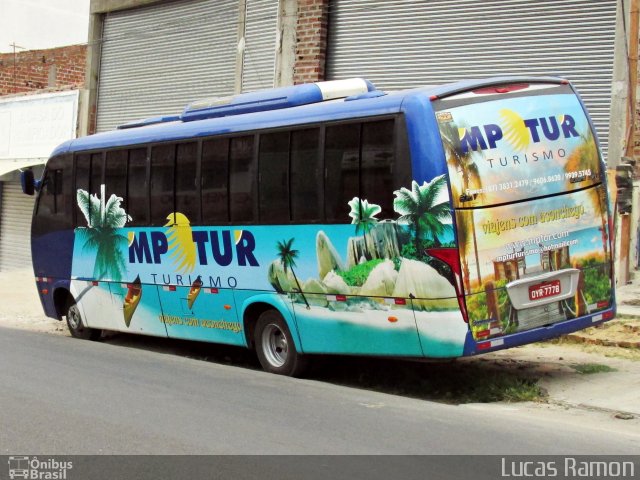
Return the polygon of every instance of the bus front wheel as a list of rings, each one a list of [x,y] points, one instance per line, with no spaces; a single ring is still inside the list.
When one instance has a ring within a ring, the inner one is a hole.
[[[101,331],[99,330],[86,327],[76,303],[68,308],[66,318],[67,324],[70,332],[73,337],[86,340],[95,340],[99,339],[101,335]]]
[[[276,310],[267,310],[260,315],[256,325],[254,338],[257,356],[262,367],[267,372],[294,377],[301,376],[307,367],[308,361],[307,357],[298,353],[296,349],[290,332],[282,316]]]

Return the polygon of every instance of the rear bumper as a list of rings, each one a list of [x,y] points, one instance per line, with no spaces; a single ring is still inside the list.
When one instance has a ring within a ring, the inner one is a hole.
[[[475,341],[472,336],[471,331],[468,332],[463,351],[463,356],[470,356],[519,346],[535,342],[546,340],[570,333],[590,327],[595,326],[615,318],[616,311],[615,302],[613,307],[593,314],[583,316],[579,318],[560,322],[544,327],[540,327],[525,331],[494,338],[487,340]]]

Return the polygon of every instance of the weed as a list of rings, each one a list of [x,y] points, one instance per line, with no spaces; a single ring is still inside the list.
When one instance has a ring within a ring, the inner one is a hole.
[[[579,373],[584,374],[590,374],[610,372],[617,371],[616,369],[611,367],[607,365],[592,363],[585,363],[581,364],[575,364],[570,366]]]

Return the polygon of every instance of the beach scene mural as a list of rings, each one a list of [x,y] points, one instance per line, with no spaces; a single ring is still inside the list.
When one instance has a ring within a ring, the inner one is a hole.
[[[316,232],[314,244],[309,244],[307,231],[300,237],[289,237],[276,242],[276,258],[271,261],[268,270],[268,281],[277,292],[288,295],[293,304],[305,351],[400,354],[413,355],[452,356],[461,354],[467,327],[460,313],[455,291],[453,273],[445,263],[426,254],[428,248],[450,247],[454,245],[452,220],[445,175],[420,184],[415,182],[394,192],[395,219],[377,219],[381,208],[367,199],[353,198],[348,204],[352,228],[345,230],[344,226],[326,226]],[[301,264],[300,259],[312,259],[317,265]]]
[[[333,351],[413,355],[453,356],[461,355],[468,327],[461,317],[455,291],[453,274],[447,264],[425,253],[428,248],[451,248],[455,244],[446,176],[438,176],[427,182],[416,182],[395,191],[394,208],[396,218],[379,219],[380,206],[368,200],[355,197],[345,205],[345,218],[351,223],[317,226],[261,226],[225,228],[193,226],[182,213],[169,214],[165,227],[125,227],[123,219],[130,219],[116,197],[105,202],[99,196],[78,192],[78,204],[92,198],[100,218],[100,205],[113,205],[118,220],[113,232],[97,237],[95,222],[77,229],[73,268],[74,282],[86,297],[99,296],[103,309],[118,312],[119,320],[105,323],[111,328],[156,333],[195,339],[215,339],[215,329],[233,333],[239,342],[241,338],[235,305],[251,295],[270,292],[283,298],[292,308],[306,351]],[[106,270],[102,251],[116,259],[115,267]],[[223,328],[201,329],[204,320]]]
[[[484,102],[481,109],[473,104],[441,110],[436,114],[445,151],[456,212],[456,221],[463,283],[468,297],[465,301],[474,338],[483,339],[547,325],[604,309],[611,305],[612,289],[608,264],[610,258],[605,189],[600,183],[602,174],[598,149],[588,121],[576,96],[572,94],[540,95],[539,103],[523,98],[496,99]],[[513,299],[528,295],[530,306]],[[551,298],[535,297],[547,291]]]

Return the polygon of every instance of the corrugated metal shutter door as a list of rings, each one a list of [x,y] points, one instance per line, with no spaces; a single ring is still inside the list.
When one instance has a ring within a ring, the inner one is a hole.
[[[274,87],[275,59],[278,9],[278,0],[247,0],[246,7],[245,46],[243,65],[242,90],[245,92]]]
[[[135,9],[114,12],[105,16],[99,86],[97,121],[98,132],[108,130],[128,121],[164,114],[180,113],[187,103],[197,99],[233,94],[237,45],[238,17],[238,0],[188,0],[163,3]]]
[[[4,182],[2,192],[2,211],[0,227],[0,271],[6,271],[31,266],[31,244],[30,239],[31,223],[35,197],[23,194],[20,185],[14,182]]]
[[[330,7],[327,76],[332,79],[360,76],[367,78],[382,89],[393,90],[432,84],[440,84],[462,79],[514,74],[556,75],[570,79],[581,94],[594,121],[606,156],[614,56],[616,0],[548,0],[540,1],[518,0],[432,0],[428,1],[392,0],[361,1],[357,0],[335,0]]]

